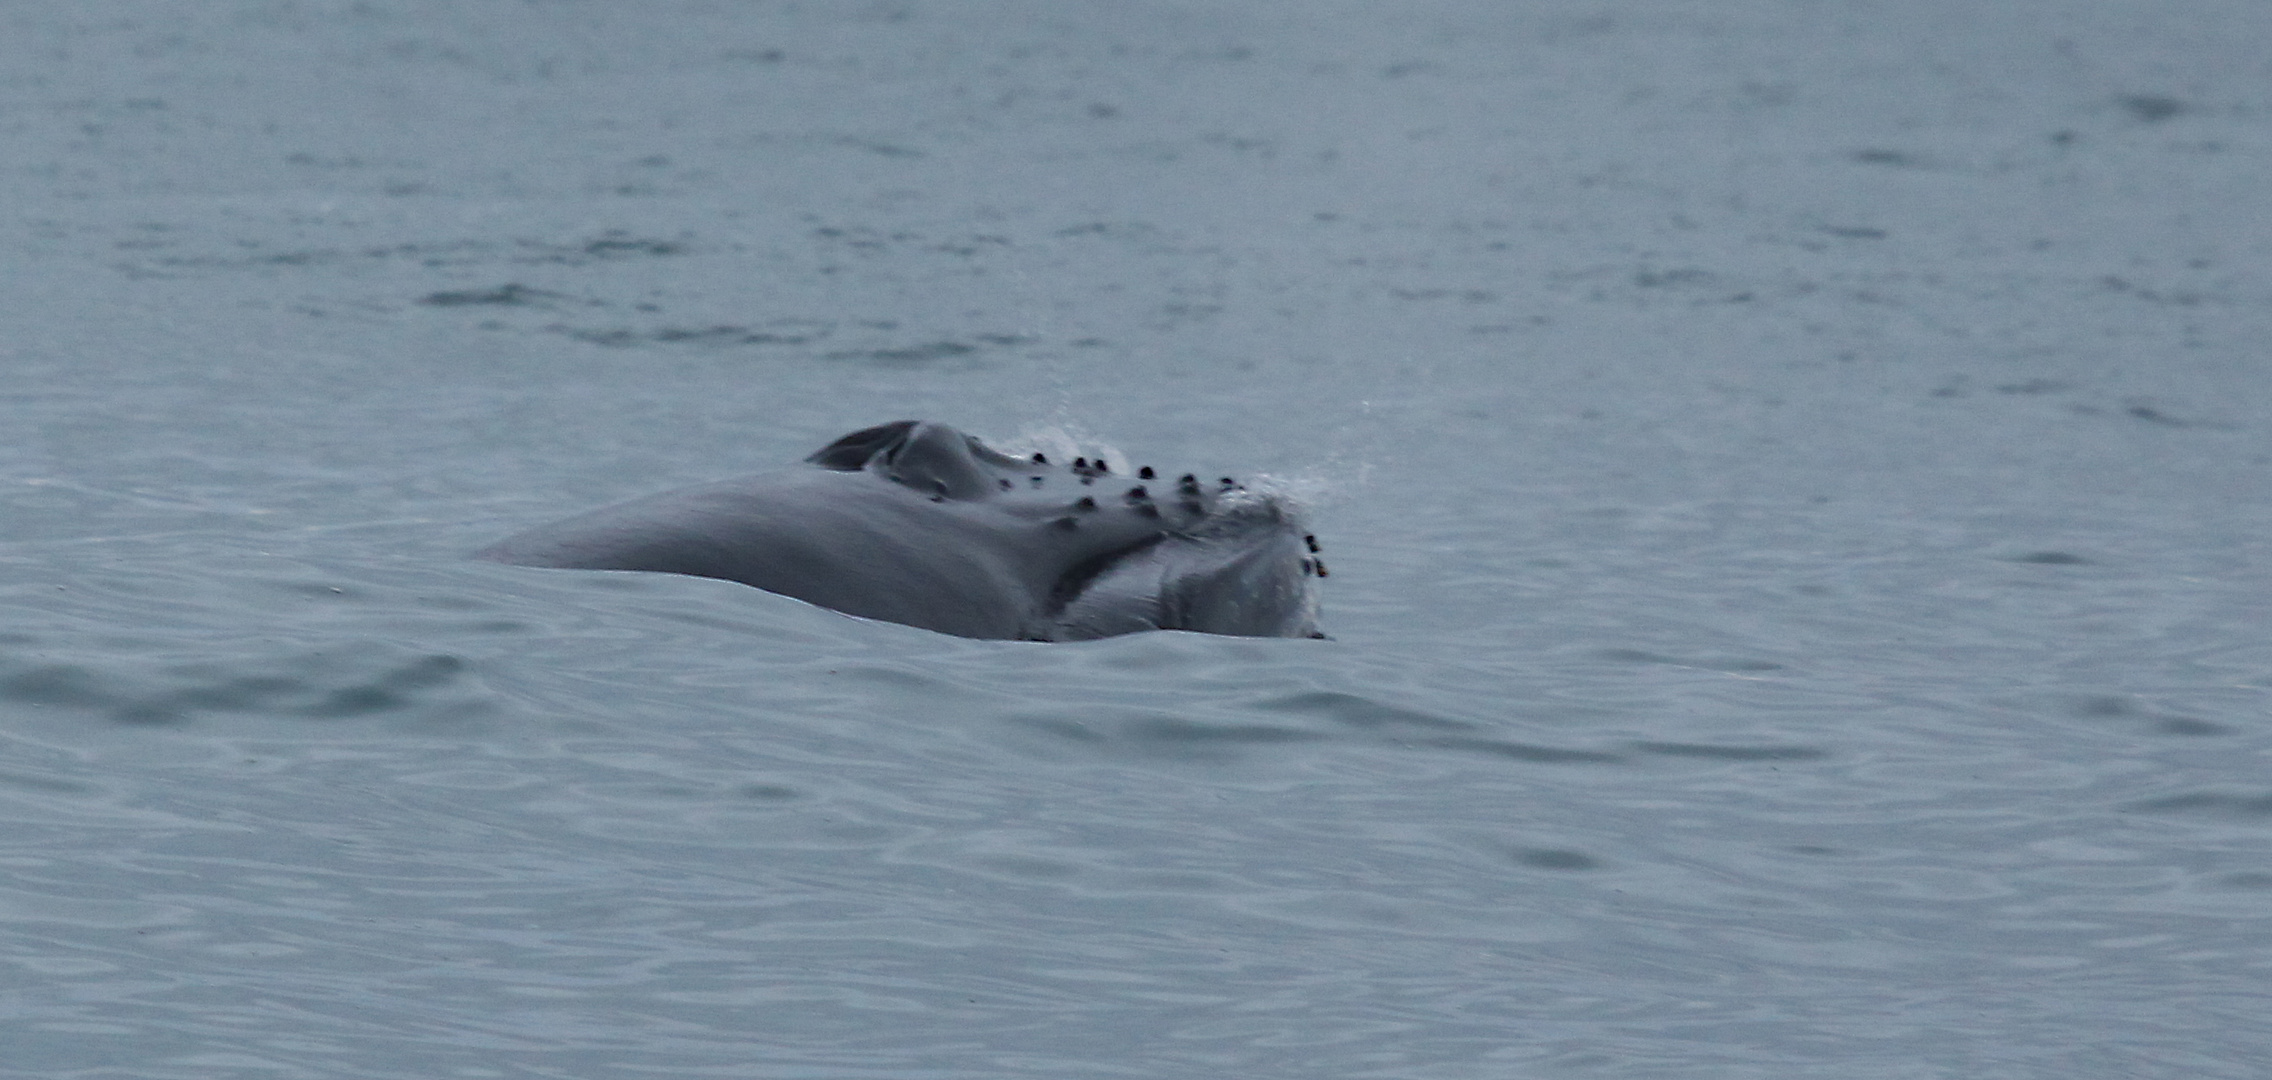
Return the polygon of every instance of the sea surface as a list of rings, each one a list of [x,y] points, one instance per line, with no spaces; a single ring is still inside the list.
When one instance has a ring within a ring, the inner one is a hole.
[[[2272,7],[2255,0],[1536,2],[141,2],[106,0],[0,10],[0,1075],[78,1080],[751,1077],[844,1080],[1739,1078],[2070,1080],[2263,1077],[2272,1044]],[[948,422],[996,442],[1242,478],[1299,498],[1325,547],[1324,642],[1154,633],[1074,645],[972,641],[852,618],[719,580],[491,566],[465,553],[526,526],[669,487],[785,467],[851,429],[907,417]]]

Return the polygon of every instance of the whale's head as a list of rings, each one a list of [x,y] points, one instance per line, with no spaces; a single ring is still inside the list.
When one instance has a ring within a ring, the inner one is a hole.
[[[1100,637],[1146,629],[1176,629],[1247,636],[1318,636],[1316,582],[1325,573],[1314,536],[1304,530],[1299,510],[1283,495],[1253,491],[1233,477],[1164,476],[1150,467],[1117,471],[1103,458],[1053,462],[1045,454],[1007,455],[948,425],[908,420],[871,427],[846,435],[808,457],[808,463],[839,472],[860,473],[993,522],[1045,585],[1029,635],[1055,640]]]
[[[1172,476],[1080,456],[1068,462],[1002,453],[947,425],[909,420],[854,431],[807,457],[807,467],[665,492],[529,530],[482,550],[480,557],[531,566],[671,572],[736,581],[844,612],[970,637],[1071,641],[1161,628],[1249,636],[1316,636],[1316,581],[1326,573],[1294,504],[1280,495],[1250,490],[1232,477]]]

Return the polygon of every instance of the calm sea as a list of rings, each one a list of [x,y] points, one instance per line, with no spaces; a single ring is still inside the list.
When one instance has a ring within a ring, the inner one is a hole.
[[[2271,7],[2231,2],[1506,3],[147,3],[23,6],[0,21],[0,1075],[84,1080],[255,1077],[1117,1078],[2248,1078],[2272,1061],[2272,378]],[[664,488],[786,466],[849,429],[903,418],[1280,487],[1307,504],[1328,565],[1324,642],[1152,634],[1070,646],[971,641],[853,619],[722,581],[497,567],[463,555],[526,525]]]

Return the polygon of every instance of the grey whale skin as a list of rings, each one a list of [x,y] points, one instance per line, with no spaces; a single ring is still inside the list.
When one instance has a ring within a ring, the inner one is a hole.
[[[1113,473],[1103,461],[1010,457],[943,423],[901,421],[852,432],[805,459],[810,466],[670,491],[601,509],[514,535],[475,554],[482,559],[535,567],[656,571],[732,580],[843,612],[972,638],[1064,641],[1166,629],[1246,636],[1317,637],[1315,579],[1326,573],[1295,509],[1279,496],[1249,492],[1232,480]]]

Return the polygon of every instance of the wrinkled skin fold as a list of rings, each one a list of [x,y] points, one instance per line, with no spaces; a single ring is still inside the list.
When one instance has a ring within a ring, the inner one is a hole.
[[[735,581],[843,612],[973,638],[1064,641],[1164,629],[1246,636],[1319,637],[1315,580],[1325,573],[1296,510],[1279,496],[1251,493],[1228,478],[1130,476],[1080,458],[1069,464],[1008,456],[945,424],[902,421],[853,432],[810,456],[803,467],[661,493],[528,530],[475,553],[482,559],[535,567],[668,572]]]

